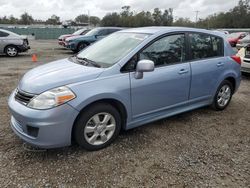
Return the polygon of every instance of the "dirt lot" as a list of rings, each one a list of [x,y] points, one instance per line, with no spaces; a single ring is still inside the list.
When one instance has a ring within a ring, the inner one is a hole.
[[[250,76],[244,76],[239,91],[235,94],[229,107],[224,112],[217,112],[207,107],[156,122],[122,133],[113,145],[98,152],[88,152],[76,146],[40,152],[33,152],[24,150],[21,140],[14,135],[9,125],[10,116],[7,106],[7,97],[16,86],[20,78],[27,70],[50,61],[69,56],[71,52],[58,47],[56,41],[31,41],[32,50],[15,58],[0,57],[0,158],[0,187],[128,187],[234,187],[250,187]],[[32,63],[30,53],[38,53],[38,63]]]

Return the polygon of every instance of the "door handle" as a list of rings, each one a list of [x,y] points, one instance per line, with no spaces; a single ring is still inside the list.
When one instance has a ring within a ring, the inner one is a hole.
[[[181,69],[179,72],[179,74],[184,74],[190,72],[186,69]]]
[[[219,62],[218,64],[217,62],[217,67],[225,66],[224,65],[224,63],[223,62]]]

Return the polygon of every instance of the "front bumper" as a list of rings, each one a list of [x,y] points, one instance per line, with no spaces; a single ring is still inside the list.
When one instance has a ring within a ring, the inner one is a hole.
[[[243,72],[250,73],[250,58],[243,58],[243,60],[241,66],[241,71]]]
[[[71,145],[71,133],[74,122],[79,112],[69,105],[65,104],[51,109],[45,110],[38,110],[32,109],[16,101],[14,97],[14,91],[10,97],[8,103],[9,108],[12,116],[10,121],[11,127],[15,133],[17,135],[23,140],[28,143],[35,146],[42,148],[54,148],[67,146]]]
[[[76,50],[77,45],[74,43],[65,43],[65,47],[74,51],[75,50]]]
[[[18,45],[20,46],[16,46],[18,47],[18,51],[21,52],[25,52],[29,50],[30,48],[30,46],[28,45]]]
[[[66,43],[63,41],[58,41],[58,44],[64,47],[66,46]]]

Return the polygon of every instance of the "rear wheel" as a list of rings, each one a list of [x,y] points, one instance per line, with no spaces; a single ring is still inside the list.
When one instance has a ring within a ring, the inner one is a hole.
[[[117,137],[120,131],[121,127],[121,118],[119,112],[112,106],[108,104],[101,103],[97,104],[91,106],[82,112],[77,120],[75,124],[74,131],[74,137],[76,142],[81,146],[88,150],[96,150],[101,149],[111,144],[113,140]]]
[[[5,50],[6,55],[10,57],[14,57],[18,55],[18,50],[16,46],[10,45],[12,46],[7,46]]]
[[[214,98],[213,105],[212,105],[215,110],[224,110],[229,104],[231,100],[233,93],[233,87],[230,81],[226,80],[224,80],[220,85],[217,90],[216,94]]]

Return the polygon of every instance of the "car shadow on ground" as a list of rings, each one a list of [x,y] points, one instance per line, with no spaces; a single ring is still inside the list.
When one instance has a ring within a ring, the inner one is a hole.
[[[157,121],[146,124],[142,126],[121,132],[117,139],[109,146],[103,149],[94,152],[98,154],[102,152],[106,153],[107,152],[114,151],[118,152],[123,152],[124,148],[129,148],[135,151],[141,150],[144,148],[148,148],[153,141],[154,140],[149,139],[152,135],[152,130],[157,129],[161,131],[167,131],[172,128],[177,129],[183,129],[182,124],[192,119],[195,114],[199,116],[209,113],[212,110],[208,107],[204,107],[202,108],[180,114],[167,118],[162,119]],[[67,147],[52,149],[40,149],[31,147],[31,148],[26,150],[24,146],[22,153],[25,153],[25,156],[28,155],[32,158],[42,158],[42,160],[47,159],[58,160],[59,155],[62,159],[67,158],[71,155],[88,155],[93,152],[88,151],[83,148],[79,146],[73,141],[72,145]]]

